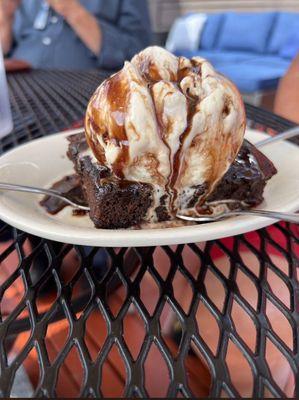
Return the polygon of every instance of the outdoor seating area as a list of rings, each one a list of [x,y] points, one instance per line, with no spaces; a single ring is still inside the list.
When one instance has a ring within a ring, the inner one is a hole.
[[[0,0],[0,398],[299,398],[299,172],[299,0]]]

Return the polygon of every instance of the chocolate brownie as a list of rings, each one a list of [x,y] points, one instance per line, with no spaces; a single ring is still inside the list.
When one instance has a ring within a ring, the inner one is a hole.
[[[152,202],[152,190],[151,186],[144,183],[126,181],[115,178],[107,167],[99,165],[90,155],[86,155],[87,146],[84,134],[73,135],[68,138],[69,142],[68,156],[73,163],[76,171],[80,176],[84,195],[90,208],[90,217],[94,223],[96,228],[107,228],[111,229],[122,228],[127,228],[138,224],[142,222]]]
[[[84,132],[81,133],[71,135],[67,137],[67,138],[69,142],[67,154],[68,158],[73,162],[74,166],[76,172],[79,173],[78,169],[79,165],[78,163],[79,159],[79,157],[81,157],[84,152],[88,151],[88,145],[85,136]]]
[[[67,176],[54,184],[53,188],[65,193],[81,204],[88,204],[90,208],[90,217],[94,223],[96,228],[105,228],[109,229],[126,228],[145,222],[149,210],[153,202],[153,190],[151,185],[139,182],[126,181],[115,177],[107,167],[99,164],[93,156],[87,145],[84,133],[68,136],[69,144],[67,155],[73,163],[76,174]],[[245,140],[241,149],[236,159],[208,199],[203,207],[209,207],[209,203],[228,200],[237,200],[249,207],[258,206],[263,200],[263,191],[268,180],[277,172],[272,162],[253,145]],[[46,196],[41,203],[46,208],[48,212],[54,214],[64,208],[66,204],[59,200]],[[166,221],[171,218],[165,205],[165,196],[162,196],[159,204],[155,210],[159,221]],[[200,187],[195,190],[194,200],[189,202],[188,207],[194,207],[198,196],[204,188]]]
[[[69,143],[68,155],[81,179],[84,196],[91,209],[90,216],[97,228],[128,228],[143,221],[152,202],[152,186],[144,183],[124,181],[116,178],[106,166],[101,166],[88,151],[84,133],[68,137]],[[208,203],[217,201],[230,200],[236,200],[244,202],[250,207],[260,204],[263,200],[263,192],[267,181],[277,172],[272,162],[253,145],[245,140],[241,149],[236,159],[217,186],[213,193],[207,199]],[[163,203],[163,196],[160,203],[156,210],[159,221],[171,219]],[[199,187],[195,192],[195,196],[202,192],[203,188]],[[193,207],[197,199],[193,200],[188,206]]]
[[[76,174],[66,176],[57,182],[52,186],[52,189],[66,195],[66,197],[72,200],[77,204],[86,205],[86,202],[82,190],[82,185],[81,178]],[[55,197],[49,196],[45,196],[40,203],[47,211],[50,214],[55,215],[65,207],[68,205],[61,199]]]
[[[236,159],[217,186],[213,193],[208,197],[207,202],[212,202],[222,200],[234,200],[243,201],[250,207],[256,206],[262,202],[264,189],[268,180],[278,172],[272,162],[252,144],[246,140],[245,140]]]

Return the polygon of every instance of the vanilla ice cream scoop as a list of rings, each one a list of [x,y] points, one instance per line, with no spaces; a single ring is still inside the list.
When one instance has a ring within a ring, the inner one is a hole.
[[[238,91],[232,83],[214,70],[210,63],[201,58],[187,59],[183,57],[176,57],[164,49],[157,47],[149,47],[134,57],[131,62],[126,62],[122,70],[103,82],[92,97],[87,109],[85,125],[87,141],[99,163],[109,167],[119,179],[151,184],[154,192],[151,219],[155,221],[155,210],[162,202],[173,216],[179,210],[200,206],[226,172],[235,158],[243,142],[246,121],[243,102]]]

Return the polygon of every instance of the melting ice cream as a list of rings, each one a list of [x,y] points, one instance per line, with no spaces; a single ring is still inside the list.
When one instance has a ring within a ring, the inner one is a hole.
[[[154,196],[153,204],[149,212],[151,221],[155,220],[155,209],[162,202],[172,216],[179,210],[184,210],[200,206],[225,174],[236,157],[243,142],[246,121],[243,103],[239,92],[230,81],[215,71],[209,62],[199,57],[190,59],[175,56],[160,47],[149,47],[134,57],[130,62],[126,62],[122,70],[103,82],[92,97],[87,109],[85,125],[86,135],[88,143],[98,161],[112,170],[117,179],[146,183],[152,185]]]

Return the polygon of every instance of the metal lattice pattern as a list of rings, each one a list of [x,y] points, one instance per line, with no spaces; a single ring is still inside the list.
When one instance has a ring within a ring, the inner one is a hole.
[[[8,397],[14,390],[19,369],[23,366],[32,372],[32,396],[45,396],[164,397],[234,397],[299,397],[298,296],[299,230],[297,225],[279,223],[269,228],[232,238],[200,244],[142,248],[103,249],[66,245],[36,238],[5,225],[1,228],[0,281],[0,394]],[[257,126],[276,132],[289,126],[285,121],[247,106],[251,126]],[[87,95],[79,111],[58,126],[60,130],[83,116]],[[58,87],[63,103],[77,104],[74,93],[68,94]],[[33,96],[30,113],[37,115],[34,95],[22,86],[21,95]],[[45,96],[55,88],[46,86],[48,72],[44,73],[43,86]],[[38,135],[47,134],[51,128],[46,123]],[[29,83],[31,75],[25,76],[17,75],[19,86],[23,78]],[[42,71],[37,71],[34,78],[39,81]],[[35,137],[31,130],[24,140]],[[13,140],[18,143],[19,138],[16,133]],[[66,73],[66,78],[71,79],[71,73]],[[38,124],[35,116],[31,123]],[[84,87],[84,74],[80,81]]]
[[[82,73],[78,72],[46,71],[37,70],[32,72],[8,74],[8,79],[12,109],[14,118],[14,134],[6,136],[1,142],[0,147],[1,152],[6,151],[17,145],[36,138],[64,130],[70,128],[72,124],[83,118],[88,100],[96,88],[107,74],[99,71],[94,71]]]

